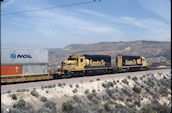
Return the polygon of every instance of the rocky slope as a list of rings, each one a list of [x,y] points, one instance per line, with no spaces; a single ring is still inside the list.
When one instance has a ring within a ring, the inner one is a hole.
[[[60,84],[56,85],[52,84],[42,86],[38,88],[30,90],[22,90],[15,92],[6,91],[8,92],[1,95],[1,112],[8,113],[7,111],[10,111],[10,113],[158,113],[170,113],[171,103],[171,79],[170,81],[171,75],[170,70],[165,71],[161,71],[154,73],[146,73],[143,75],[136,75],[138,76],[129,75],[126,77],[121,77],[110,79],[98,79],[92,80],[88,82],[82,82],[70,84]]]

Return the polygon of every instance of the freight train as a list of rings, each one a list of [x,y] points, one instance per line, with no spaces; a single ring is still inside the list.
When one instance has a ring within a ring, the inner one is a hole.
[[[58,78],[60,77],[65,78],[77,76],[93,75],[98,74],[105,74],[121,72],[134,71],[142,70],[146,70],[148,69],[148,65],[145,58],[142,56],[117,56],[115,65],[113,65],[111,60],[111,56],[107,55],[93,55],[77,54],[73,54],[69,56],[67,60],[63,61],[62,60],[61,67],[57,72],[53,73],[34,74],[21,75],[17,75],[1,76],[1,83],[7,83],[24,82],[29,81],[46,80]]]
[[[85,76],[83,75],[98,74],[111,73],[124,72],[131,71],[146,70],[148,69],[148,65],[145,58],[142,56],[117,56],[116,59],[116,63],[113,67],[111,60],[111,57],[108,55],[86,55],[74,54],[70,56],[69,56],[67,60],[62,62],[61,70],[60,71],[64,72],[64,74],[68,77],[76,76],[78,75]]]

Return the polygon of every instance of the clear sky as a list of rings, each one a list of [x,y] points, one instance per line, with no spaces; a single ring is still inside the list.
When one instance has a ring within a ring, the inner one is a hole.
[[[170,41],[171,41],[171,16],[170,12],[171,6],[170,0],[103,0],[87,4],[68,7],[62,7],[51,9],[28,12],[16,14],[2,15],[3,14],[19,11],[36,9],[40,8],[44,8],[56,6],[61,6],[81,2],[92,1],[90,0],[5,0],[1,4],[1,47],[28,48],[62,48],[70,44],[85,44],[101,42],[133,41],[138,40]]]

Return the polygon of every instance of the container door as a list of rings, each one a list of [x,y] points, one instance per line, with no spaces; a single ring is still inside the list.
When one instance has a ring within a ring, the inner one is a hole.
[[[22,66],[20,65],[2,65],[1,68],[1,75],[17,75],[22,74]]]

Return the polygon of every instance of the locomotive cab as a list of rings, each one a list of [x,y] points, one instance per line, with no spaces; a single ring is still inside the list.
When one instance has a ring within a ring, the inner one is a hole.
[[[70,56],[69,56],[67,60],[62,62],[62,67],[64,71],[77,71],[84,70],[84,67],[86,63],[86,61],[84,57],[85,56],[76,55],[78,54],[74,54]]]

